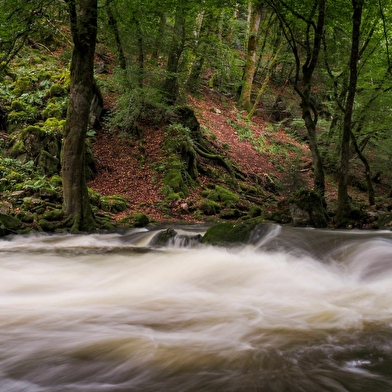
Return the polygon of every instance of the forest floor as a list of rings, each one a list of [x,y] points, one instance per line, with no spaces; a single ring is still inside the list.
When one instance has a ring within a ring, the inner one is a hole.
[[[157,173],[156,166],[162,158],[163,127],[144,126],[141,140],[136,139],[121,131],[106,129],[104,125],[97,133],[94,139],[93,150],[98,162],[96,176],[87,186],[104,195],[119,194],[126,198],[129,208],[116,216],[116,220],[135,213],[143,212],[151,219],[161,222],[168,221],[182,221],[195,222],[193,215],[184,213],[180,205],[197,203],[200,199],[199,193],[211,179],[202,175],[198,178],[199,186],[184,200],[172,206],[170,213],[163,212],[162,202],[164,198],[162,181]],[[306,143],[301,143],[280,129],[271,130],[267,122],[260,117],[254,117],[252,122],[246,121],[246,112],[239,111],[234,102],[208,87],[203,87],[199,96],[188,96],[186,104],[193,108],[202,129],[208,130],[208,135],[226,156],[232,162],[249,178],[268,176],[281,182],[290,175],[285,168],[293,161],[300,159],[297,176],[301,177],[301,182],[310,186],[312,182],[310,169],[311,157]],[[295,146],[296,152],[287,152],[280,162],[279,155],[267,149],[263,152],[257,151],[252,140],[256,140],[260,137],[268,145],[286,145]],[[240,129],[245,129],[249,132],[247,138],[241,138],[239,134]],[[278,197],[283,198],[288,195],[282,194]]]

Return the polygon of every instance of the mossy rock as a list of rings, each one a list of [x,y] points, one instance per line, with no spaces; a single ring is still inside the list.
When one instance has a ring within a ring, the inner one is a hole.
[[[387,229],[391,230],[392,228],[392,213],[386,213],[384,214],[380,214],[376,223],[375,226],[376,229]]]
[[[294,227],[295,226],[312,226],[318,228],[323,228],[328,226],[329,218],[323,198],[316,192],[312,190],[302,189],[289,199],[290,211]]]
[[[171,169],[165,174],[163,182],[165,186],[167,186],[171,188],[172,189],[174,193],[178,193],[182,192],[185,196],[188,196],[189,192],[188,188],[184,180],[180,170],[175,169]]]
[[[32,197],[24,197],[22,205],[21,203],[20,210],[23,211],[27,211],[34,212],[38,214],[41,214],[45,212],[46,208],[46,202],[41,199]]]
[[[49,182],[52,186],[57,187],[63,186],[62,185],[62,177],[60,175],[56,174],[55,174],[50,178]]]
[[[209,199],[216,202],[220,202],[224,205],[229,206],[233,205],[239,201],[239,196],[234,193],[226,188],[225,188],[221,186],[215,186],[214,190],[208,195],[208,199]]]
[[[47,221],[49,220],[44,219],[40,219],[38,222],[39,227],[44,231],[47,232],[54,232],[57,227],[56,223],[52,222]]]
[[[53,84],[50,88],[49,93],[51,97],[60,97],[65,96],[67,95],[67,91],[64,87],[59,84]]]
[[[90,188],[88,188],[89,200],[90,198],[90,203],[94,206],[100,207],[101,205],[101,195],[97,192],[94,191]]]
[[[223,219],[230,220],[236,219],[240,218],[242,214],[241,213],[238,209],[225,209],[220,212],[219,217]]]
[[[47,132],[55,132],[61,134],[62,134],[63,129],[66,122],[67,121],[63,119],[59,119],[55,117],[51,117],[47,118],[43,125],[43,129]]]
[[[14,231],[18,229],[19,229],[22,224],[22,222],[17,218],[13,216],[6,214],[4,214],[0,213],[0,224],[8,231]]]
[[[221,223],[213,226],[208,229],[202,239],[202,243],[205,244],[220,246],[234,246],[240,244],[238,243],[245,244],[250,240],[252,232],[256,226],[256,223],[241,222],[239,223]]]
[[[177,193],[172,193],[168,194],[165,198],[165,201],[168,202],[176,202],[181,200],[181,196]]]
[[[42,219],[46,219],[45,220],[50,222],[57,221],[61,221],[64,217],[64,213],[62,209],[53,209],[55,210],[47,211],[42,215]]]
[[[13,132],[16,128],[18,126],[22,126],[28,123],[31,119],[31,118],[26,111],[10,111],[12,112],[8,113],[7,120],[7,124],[9,132]]]
[[[121,219],[119,223],[123,225],[141,228],[141,227],[145,227],[150,223],[149,219],[145,214],[141,213],[136,213],[138,214],[130,215],[128,216],[122,219]]]
[[[51,118],[62,119],[63,115],[61,106],[52,102],[49,102],[45,109],[42,112],[42,117],[45,119]]]
[[[14,94],[18,96],[22,95],[22,94],[30,91],[34,88],[34,84],[32,78],[27,76],[22,76],[15,81],[13,90]]]
[[[20,112],[26,111],[25,110],[25,106],[22,102],[18,100],[15,100],[11,102],[11,111]]]
[[[2,201],[0,201],[0,213],[2,214],[9,215],[12,210],[12,204],[8,202]]]
[[[55,157],[48,152],[44,150],[42,150],[39,156],[37,164],[37,167],[41,169],[42,173],[48,175],[46,176],[51,176],[59,172],[60,164],[60,163],[59,159]]]
[[[24,143],[23,140],[17,140],[13,145],[10,152],[11,157],[16,158],[17,158],[22,155],[26,155],[26,148]]]
[[[262,212],[262,209],[258,206],[254,206],[249,210],[248,215],[252,218],[253,218],[261,216]]]
[[[16,216],[21,222],[26,223],[33,223],[34,221],[34,214],[28,211],[20,211]]]
[[[203,213],[205,215],[212,216],[210,215],[215,215],[219,213],[221,209],[221,207],[219,204],[212,200],[207,199],[203,199],[201,203],[200,204],[199,208]]]
[[[165,247],[177,236],[177,232],[173,229],[169,228],[156,234],[151,240],[149,245],[155,247]]]
[[[100,202],[102,210],[109,212],[116,213],[121,212],[127,209],[129,207],[128,206],[125,200],[122,196],[118,195],[115,195],[111,196],[102,196]]]

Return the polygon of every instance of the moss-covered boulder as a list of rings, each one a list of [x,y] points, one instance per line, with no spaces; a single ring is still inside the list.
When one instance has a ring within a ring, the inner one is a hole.
[[[148,217],[144,214],[142,213],[136,213],[138,214],[130,215],[128,216],[122,219],[121,219],[119,223],[123,225],[137,227],[139,228],[144,227],[148,225],[150,221]]]
[[[177,236],[177,232],[173,229],[172,228],[168,228],[168,229],[158,232],[151,240],[149,245],[153,247],[164,247],[168,245]]]
[[[239,200],[239,196],[234,193],[228,189],[221,186],[216,186],[211,192],[208,196],[208,199],[213,200],[211,201],[219,202],[226,206],[231,206],[236,204]]]
[[[57,221],[61,221],[64,217],[64,213],[62,209],[55,209],[53,210],[47,211],[43,213],[42,218],[43,219],[50,222]]]
[[[220,212],[221,208],[220,204],[212,200],[208,199],[203,199],[200,204],[199,209],[204,215],[210,216],[218,214]]]
[[[50,97],[59,97],[66,96],[67,94],[67,90],[62,85],[55,83],[57,84],[54,84],[50,87],[49,92]]]
[[[328,226],[329,218],[323,198],[316,192],[312,190],[302,189],[289,199],[290,210],[293,226],[312,226],[318,228],[323,228]]]
[[[183,178],[181,171],[177,169],[173,168],[173,169],[168,170],[165,175],[163,181],[165,186],[171,189],[173,192],[178,194],[181,193],[185,196],[187,196],[189,192],[188,188]]]
[[[48,103],[48,104],[42,112],[42,115],[43,119],[54,118],[58,119],[60,120],[63,116],[62,110],[61,106],[55,103],[51,102]]]
[[[12,232],[14,232],[19,229],[22,224],[22,222],[17,218],[13,216],[6,214],[4,214],[0,213],[0,226],[1,230],[3,233],[3,235]]]
[[[122,196],[118,195],[113,195],[111,196],[105,196],[101,197],[100,202],[102,210],[109,212],[116,213],[121,212],[127,209],[128,207],[126,201]]]
[[[45,150],[41,150],[41,152],[38,159],[37,166],[42,172],[44,174],[48,176],[51,176],[59,172],[60,166],[60,160]]]
[[[246,244],[250,240],[252,232],[256,226],[256,223],[240,222],[234,223],[221,223],[213,226],[208,229],[202,239],[202,243],[205,244],[221,246],[234,246],[240,244]]]
[[[32,212],[26,211],[20,211],[16,216],[20,221],[24,223],[29,223],[27,224],[34,222],[34,215]]]

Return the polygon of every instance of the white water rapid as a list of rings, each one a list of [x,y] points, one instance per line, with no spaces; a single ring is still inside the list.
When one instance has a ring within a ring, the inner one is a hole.
[[[155,233],[142,230],[114,234],[11,237],[0,240],[0,392],[74,392],[161,391],[186,392],[207,391],[317,392],[321,391],[384,392],[392,391],[392,233],[338,232],[283,228],[272,226],[263,229],[250,245],[229,249],[200,246],[189,248],[168,247],[153,249],[147,246]],[[204,229],[191,227],[183,232],[202,233]]]

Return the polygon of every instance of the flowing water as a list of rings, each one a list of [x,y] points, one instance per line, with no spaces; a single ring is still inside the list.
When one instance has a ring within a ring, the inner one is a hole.
[[[112,234],[15,236],[0,240],[0,392],[26,392],[207,391],[317,392],[322,391],[392,392],[392,232],[344,232],[262,226],[253,236],[252,244],[229,249],[203,246],[181,247],[178,240],[163,249],[148,246],[155,233],[144,229]],[[188,227],[179,233],[193,235],[204,231],[203,227]]]

